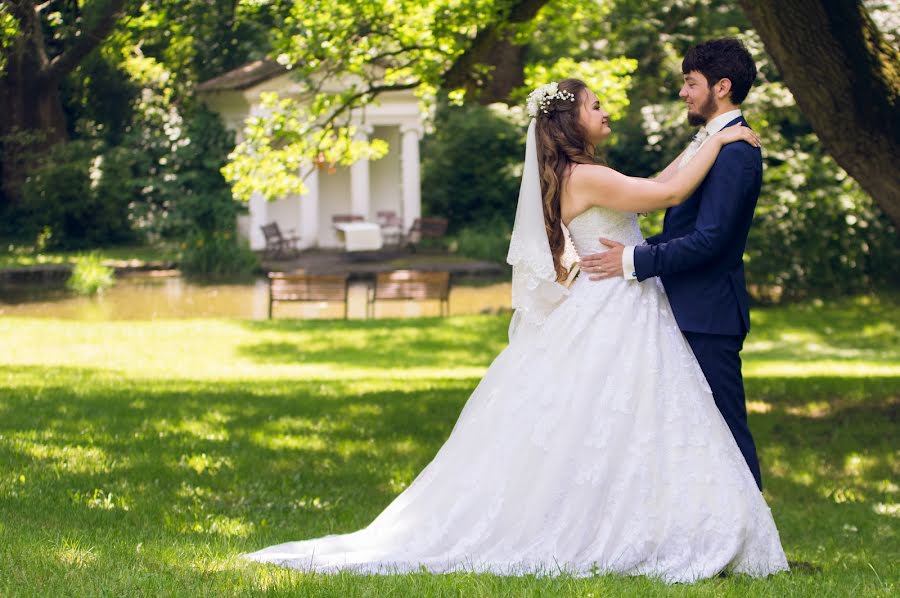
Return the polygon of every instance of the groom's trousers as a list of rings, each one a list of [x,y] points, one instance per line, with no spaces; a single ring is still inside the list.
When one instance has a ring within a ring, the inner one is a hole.
[[[755,444],[748,426],[740,356],[745,335],[725,335],[690,332],[683,332],[712,390],[714,401],[730,429],[754,477],[758,487],[762,489],[760,469]]]

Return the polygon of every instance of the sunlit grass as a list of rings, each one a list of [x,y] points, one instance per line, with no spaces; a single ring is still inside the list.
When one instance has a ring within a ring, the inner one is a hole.
[[[765,490],[790,560],[812,564],[767,580],[726,577],[674,588],[641,578],[511,578],[469,574],[380,577],[310,575],[238,561],[236,554],[278,542],[350,531],[366,526],[429,462],[448,435],[467,397],[494,356],[506,345],[506,316],[370,321],[260,322],[217,320],[94,323],[17,318],[0,319],[0,533],[0,595],[225,595],[265,593],[312,596],[777,596],[891,596],[896,590],[900,520],[896,426],[900,389],[897,301],[864,298],[829,304],[754,311],[754,329],[744,350],[748,407],[764,470]]]
[[[58,251],[38,250],[31,246],[13,246],[7,245],[0,248],[0,268],[10,268],[46,265],[74,264],[89,253],[96,254],[102,262],[112,266],[129,264],[134,265],[145,262],[171,262],[177,258],[178,252],[176,247],[123,246],[94,249],[90,251]]]

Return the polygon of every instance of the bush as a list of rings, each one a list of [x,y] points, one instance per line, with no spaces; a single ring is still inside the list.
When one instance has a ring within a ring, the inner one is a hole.
[[[102,141],[74,141],[53,147],[44,165],[36,169],[28,178],[23,188],[23,204],[13,217],[18,220],[20,236],[32,241],[41,233],[45,236],[48,249],[80,249],[102,245],[135,242],[135,236],[131,229],[128,211],[131,198],[128,190],[131,177],[127,159],[122,152],[107,147]]]
[[[748,283],[758,288],[770,299],[798,300],[814,296],[850,294],[872,291],[898,284],[900,280],[900,246],[896,230],[874,201],[828,157],[811,153],[807,159],[792,156],[781,164],[769,164],[745,258]]]
[[[14,231],[20,242],[39,244],[41,250],[90,248],[140,241],[175,241],[183,246],[182,265],[187,274],[212,276],[245,275],[257,267],[258,261],[254,254],[237,240],[236,219],[248,207],[234,198],[220,171],[233,144],[233,134],[227,131],[217,115],[201,107],[191,111],[176,142],[161,132],[164,127],[137,127],[124,136],[121,145],[113,147],[99,139],[73,141],[53,148],[45,164],[32,174],[25,185],[23,206],[10,216],[17,224],[6,227]],[[165,116],[182,125],[181,114]]]
[[[238,278],[247,276],[256,270],[259,265],[258,256],[250,249],[248,244],[231,233],[196,234],[186,241],[180,260],[180,269],[185,275],[211,278],[234,277]]]
[[[152,238],[169,239],[185,242],[201,234],[208,236],[214,233],[236,233],[236,216],[247,210],[246,205],[234,199],[220,171],[226,162],[228,153],[234,145],[234,135],[227,130],[219,117],[201,106],[177,122],[181,131],[177,144],[164,139],[141,142],[145,145],[136,158],[139,163],[138,187],[142,190],[142,196],[133,207],[132,214],[136,227]]]
[[[235,200],[220,171],[226,160],[229,149],[233,146],[233,134],[226,130],[219,117],[202,107],[192,115],[188,122],[187,135],[191,143],[180,146],[173,156],[170,167],[178,188],[179,198],[174,203],[167,222],[166,236],[184,239],[184,249],[180,263],[181,270],[189,275],[213,277],[246,276],[258,267],[258,259],[246,243],[238,239],[236,227],[237,215],[247,210],[246,204]]]
[[[92,295],[100,293],[114,284],[114,270],[104,265],[99,255],[92,253],[77,260],[71,276],[66,283],[67,288],[81,295]]]
[[[505,263],[509,247],[512,227],[503,219],[498,217],[489,222],[469,225],[458,232],[451,242],[451,246],[460,255],[471,258],[501,263]]]
[[[454,233],[470,226],[501,219],[511,225],[514,220],[525,144],[525,129],[491,108],[480,106],[441,106],[435,117],[435,132],[423,139],[423,211],[427,214],[446,217],[449,221],[448,232]]]

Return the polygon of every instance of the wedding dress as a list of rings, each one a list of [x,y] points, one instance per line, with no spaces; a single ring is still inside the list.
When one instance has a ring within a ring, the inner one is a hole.
[[[659,279],[636,282],[620,278],[595,281],[580,275],[570,287],[568,296],[531,333],[517,334],[493,362],[464,407],[446,443],[412,483],[366,527],[356,532],[281,544],[241,556],[248,559],[317,572],[345,570],[366,573],[478,571],[506,575],[553,575],[564,571],[579,577],[603,572],[653,576],[668,582],[691,582],[727,570],[761,576],[789,569],[772,515],[714,401],[701,369],[676,324]],[[643,242],[635,215],[594,207],[574,218],[568,228],[575,249],[581,256],[603,250],[599,236],[634,245]]]

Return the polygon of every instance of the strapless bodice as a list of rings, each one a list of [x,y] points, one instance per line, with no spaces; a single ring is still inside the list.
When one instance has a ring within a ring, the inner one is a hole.
[[[644,240],[639,227],[636,213],[621,212],[597,206],[593,206],[572,219],[567,227],[574,247],[579,256],[583,256],[607,250],[606,246],[600,243],[599,238],[601,237],[617,241],[626,245],[640,245]]]

